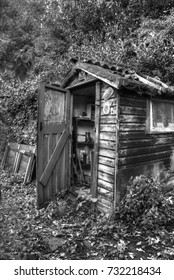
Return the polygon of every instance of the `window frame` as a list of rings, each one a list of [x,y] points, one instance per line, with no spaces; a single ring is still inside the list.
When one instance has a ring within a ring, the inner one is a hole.
[[[168,128],[168,129],[161,128],[157,129],[153,129],[153,114],[152,109],[153,105],[153,101],[157,101],[161,102],[172,103],[174,106],[174,100],[161,99],[153,97],[151,97],[147,99],[147,113],[146,124],[147,132],[152,134],[159,133],[174,133],[174,128],[172,129]]]

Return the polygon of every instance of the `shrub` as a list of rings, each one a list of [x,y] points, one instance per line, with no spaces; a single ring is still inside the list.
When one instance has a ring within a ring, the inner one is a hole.
[[[141,175],[142,176],[136,177],[129,182],[126,195],[121,202],[118,208],[119,208],[120,218],[125,221],[131,225],[138,226],[142,226],[145,228],[154,228],[160,225],[166,225],[173,221],[174,215],[174,192],[166,194],[164,192],[165,186],[157,180],[147,176]]]

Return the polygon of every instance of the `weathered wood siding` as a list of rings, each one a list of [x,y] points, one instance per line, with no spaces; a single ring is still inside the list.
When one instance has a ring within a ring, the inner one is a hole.
[[[116,123],[117,105],[118,107],[117,100],[117,94],[115,89],[113,94],[108,101],[110,105],[109,113],[105,115],[103,108],[104,108],[105,100],[103,99],[103,95],[105,91],[109,86],[107,84],[101,83],[101,100],[100,104],[101,104],[100,116],[99,137],[99,143],[98,178],[98,186],[97,190],[98,194],[98,208],[107,212],[113,210],[114,200],[114,190],[116,161],[115,156],[116,158],[116,145],[117,141],[116,128]]]
[[[117,200],[118,202],[125,192],[127,184],[131,176],[136,176],[142,174],[150,174],[155,177],[162,179],[165,175],[170,170],[171,166],[171,160],[173,152],[174,146],[174,133],[149,133],[146,129],[147,103],[147,97],[132,93],[127,91],[120,94],[119,119],[119,148],[117,183],[117,187],[119,188]]]
[[[38,208],[40,208],[47,204],[53,197],[57,195],[66,191],[69,187],[70,175],[69,161],[70,153],[69,132],[70,134],[70,114],[71,116],[70,107],[71,106],[70,99],[70,93],[65,90],[55,86],[42,84],[40,89],[39,96],[39,102],[38,136],[37,159],[37,202]]]

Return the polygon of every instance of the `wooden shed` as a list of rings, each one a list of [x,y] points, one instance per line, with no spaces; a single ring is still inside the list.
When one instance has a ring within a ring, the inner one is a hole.
[[[116,207],[125,193],[130,177],[142,174],[149,174],[162,180],[168,177],[170,173],[174,171],[174,89],[157,79],[137,74],[133,71],[115,66],[102,65],[98,63],[76,61],[72,70],[68,73],[60,87],[47,84],[41,85],[39,97],[39,109],[37,163],[37,187],[38,207],[42,207],[46,203],[54,196],[71,188],[72,178],[83,182],[82,184],[89,185],[92,196],[97,199],[97,207],[103,211],[110,212]]]

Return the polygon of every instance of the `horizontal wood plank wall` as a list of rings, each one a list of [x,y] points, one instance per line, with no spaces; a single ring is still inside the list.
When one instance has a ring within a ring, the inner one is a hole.
[[[141,96],[128,91],[120,93],[120,106],[119,129],[120,127],[119,136],[119,147],[118,170],[118,174],[119,196],[122,197],[126,190],[127,184],[131,176],[136,176],[142,174],[150,174],[155,177],[161,179],[166,175],[163,173],[169,171],[170,167],[170,160],[174,144],[174,133],[169,133],[151,134],[146,131],[147,100],[146,96]]]
[[[101,83],[101,104],[100,117],[99,148],[99,152],[98,175],[98,208],[106,212],[110,212],[113,210],[114,202],[114,195],[115,161],[116,137],[116,122],[115,111],[117,100],[115,93],[110,97],[108,101],[110,105],[110,109],[108,114],[105,114],[103,109],[106,102],[103,97],[105,90],[109,87],[106,83]]]

